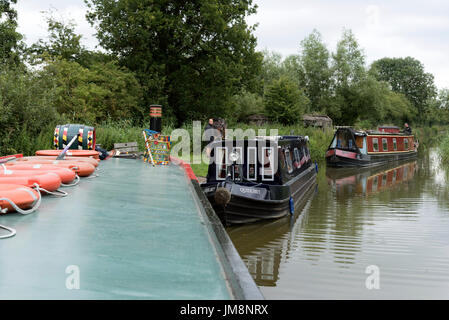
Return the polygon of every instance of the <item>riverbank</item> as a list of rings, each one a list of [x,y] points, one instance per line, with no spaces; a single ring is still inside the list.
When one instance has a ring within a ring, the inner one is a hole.
[[[334,129],[305,128],[300,124],[288,126],[274,123],[265,124],[260,126],[241,123],[229,123],[227,129],[241,129],[243,133],[248,130],[254,130],[254,135],[260,134],[260,129],[266,130],[266,134],[270,134],[270,130],[277,130],[277,135],[291,135],[289,134],[308,136],[310,143],[310,149],[312,160],[317,162],[320,165],[324,164],[324,155],[330,143],[334,133]],[[97,144],[107,150],[113,149],[114,143],[125,142],[137,142],[140,151],[145,151],[145,146],[142,134],[142,128],[149,125],[134,125],[131,121],[123,120],[124,121],[108,122],[102,124],[96,125]],[[22,132],[20,136],[16,138],[15,143],[8,146],[6,154],[22,153],[25,155],[33,155],[36,150],[45,149],[52,149],[53,132],[55,125],[50,124],[37,136],[29,136],[26,131]],[[445,128],[440,126],[434,126],[430,127],[416,127],[412,131],[420,142],[420,150],[424,150],[430,145],[432,145],[441,140]],[[205,177],[209,166],[205,163],[191,165],[194,172],[198,177]],[[442,149],[443,161],[449,162],[449,137],[446,143],[443,138]],[[190,140],[191,152],[193,147],[193,124],[182,125],[181,129],[187,130],[190,136]],[[169,136],[175,128],[171,126],[164,126],[162,133]],[[192,156],[188,157],[183,157],[183,159],[192,163]],[[180,141],[171,141],[175,144]],[[204,129],[202,126],[201,133]]]
[[[446,133],[441,139],[439,145],[438,154],[442,164],[446,165],[449,164],[449,133]]]

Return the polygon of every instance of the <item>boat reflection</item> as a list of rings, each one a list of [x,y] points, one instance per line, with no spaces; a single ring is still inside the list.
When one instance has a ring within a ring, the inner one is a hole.
[[[326,175],[328,183],[336,193],[339,196],[343,196],[345,197],[350,194],[356,194],[368,196],[380,192],[390,189],[413,178],[418,170],[417,160],[412,162],[391,164],[374,168],[358,169],[353,168],[349,169],[327,168]]]
[[[280,264],[286,260],[293,244],[296,226],[304,219],[313,198],[317,191],[317,184],[309,189],[301,201],[296,207],[294,215],[291,215],[275,220],[244,225],[227,227],[227,231],[242,259],[245,263],[250,273],[258,286],[275,286],[279,278],[279,270]]]

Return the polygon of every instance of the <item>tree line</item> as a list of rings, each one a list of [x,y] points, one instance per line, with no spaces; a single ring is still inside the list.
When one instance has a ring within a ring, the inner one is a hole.
[[[298,54],[285,57],[270,51],[259,52],[253,26],[246,24],[246,17],[255,13],[258,7],[250,0],[188,1],[148,0],[84,0],[88,7],[86,18],[97,30],[96,35],[102,50],[88,50],[82,43],[82,36],[75,33],[75,22],[55,19],[51,12],[47,12],[48,36],[27,47],[23,40],[23,35],[17,32],[17,13],[14,7],[18,0],[0,0],[0,152],[7,152],[8,146],[31,148],[27,135],[39,136],[40,132],[58,122],[73,122],[95,124],[126,119],[134,125],[143,125],[147,119],[149,104],[163,104],[164,121],[176,126],[194,119],[204,120],[210,117],[218,117],[234,121],[247,121],[249,115],[261,114],[280,124],[298,123],[304,113],[328,114],[337,125],[371,126],[380,123],[400,124],[405,121],[422,124],[449,123],[449,90],[445,89],[438,92],[432,75],[425,72],[423,64],[412,57],[380,59],[368,66],[365,55],[351,30],[344,30],[334,51],[330,51],[324,43],[321,34],[316,29],[298,44]]]

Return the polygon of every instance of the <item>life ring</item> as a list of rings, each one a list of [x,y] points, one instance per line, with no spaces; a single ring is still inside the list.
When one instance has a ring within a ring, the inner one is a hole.
[[[95,159],[100,159],[99,156],[100,152],[93,150],[69,150],[66,152],[66,156],[83,157],[92,157]],[[37,156],[57,156],[63,151],[61,150],[39,150],[34,154]]]
[[[77,176],[75,172],[67,168],[62,168],[57,166],[45,165],[45,167],[29,164],[25,164],[22,166],[17,165],[15,166],[10,166],[9,164],[0,169],[0,177],[31,177],[37,174],[42,174],[52,172],[57,174],[60,178],[62,183],[66,184],[70,184],[75,180]]]
[[[21,213],[26,214],[30,213],[35,210],[39,206],[41,197],[40,192],[34,189],[20,185],[12,184],[0,184],[0,213],[6,213],[18,211]],[[28,212],[22,211],[27,209],[31,209]]]
[[[47,163],[42,161],[50,161],[49,164],[52,161],[56,160],[56,156],[29,156],[31,157],[26,157],[15,160],[15,161],[20,162],[30,162],[35,161],[33,162]],[[58,160],[60,161],[64,161],[69,160],[77,161],[86,162],[93,165],[93,166],[98,167],[99,165],[100,160],[98,158],[98,160],[93,158],[83,157],[75,157],[71,156],[73,157],[66,157],[62,160]]]
[[[44,171],[51,169],[53,167],[64,168],[72,170],[81,177],[86,177],[91,175],[95,171],[95,167],[88,163],[69,160],[53,160],[49,162],[47,160],[43,160],[43,164],[37,160],[38,161],[33,161],[29,163],[14,162],[10,163],[6,163],[5,166],[12,169],[21,170],[25,170],[36,169]]]
[[[62,181],[59,175],[53,172],[44,173],[36,172],[31,176],[0,176],[0,184],[12,184],[25,186],[30,188],[35,186],[35,184],[40,185],[38,186],[46,191],[55,192],[61,185]]]

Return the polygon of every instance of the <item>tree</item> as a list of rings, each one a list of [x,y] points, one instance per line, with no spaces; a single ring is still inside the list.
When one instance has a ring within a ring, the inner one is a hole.
[[[330,54],[322,40],[321,35],[316,29],[311,34],[303,40],[302,40],[300,45],[301,49],[301,54],[299,60],[299,66],[302,74],[299,76],[300,86],[304,88],[307,95],[311,102],[311,111],[320,111],[325,108],[324,101],[329,94],[331,79],[331,72],[329,62]]]
[[[235,120],[244,122],[247,121],[250,115],[256,115],[264,114],[264,106],[263,97],[256,93],[252,93],[244,91],[238,95],[235,95],[231,100],[231,106]]]
[[[91,24],[97,26],[97,36],[101,46],[118,56],[122,64],[136,73],[145,91],[146,104],[165,101],[180,122],[195,117],[202,118],[226,113],[228,100],[243,88],[254,91],[256,75],[260,72],[261,56],[255,51],[256,39],[251,32],[255,29],[246,24],[245,17],[256,12],[256,7],[252,5],[252,0],[189,1],[145,0],[85,0],[89,8],[87,17]]]
[[[23,70],[17,68],[5,66],[0,74],[0,155],[4,155],[18,153],[33,154],[36,149],[45,145],[37,143],[40,141],[48,141],[46,149],[50,147],[52,132],[56,123],[57,115],[55,108],[53,106],[53,90],[46,88],[35,74],[31,72],[23,72]]]
[[[141,103],[142,92],[140,86],[132,73],[112,62],[106,63],[96,63],[88,69],[75,62],[62,59],[56,59],[48,62],[40,74],[40,81],[49,91],[53,89],[54,105],[57,112],[65,117],[68,121],[95,124],[110,120],[132,119],[139,123],[143,118],[143,111]]]
[[[8,63],[12,63],[18,65],[20,62],[20,53],[23,46],[21,42],[23,36],[16,31],[17,25],[17,14],[16,10],[11,6],[17,3],[17,0],[0,0],[0,64]]]
[[[61,58],[70,61],[77,61],[82,52],[86,49],[81,45],[80,40],[82,36],[75,33],[75,23],[72,21],[67,22],[57,20],[51,16],[49,16],[45,19],[47,20],[49,37],[48,35],[48,43],[41,39],[36,43],[32,45],[30,49],[34,54],[40,57],[45,53],[54,58]]]
[[[64,59],[64,60],[76,62],[85,67],[88,67],[94,64],[103,62],[104,63],[113,61],[113,58],[108,54],[96,51],[88,51],[85,46],[81,44],[82,36],[75,33],[76,24],[72,21],[56,20],[51,12],[47,12],[46,19],[48,27],[48,40],[39,39],[37,43],[33,44],[28,50],[30,57],[30,63],[37,64],[43,63],[49,60],[53,60]]]
[[[342,38],[338,43],[336,52],[332,54],[333,64],[333,76],[335,80],[335,85],[337,89],[339,88],[346,87],[363,79],[366,73],[365,66],[365,57],[362,49],[360,49],[356,38],[350,30],[344,30],[343,33]]]
[[[372,77],[369,76],[351,85],[340,88],[334,103],[338,104],[338,114],[333,115],[336,123],[346,125],[353,125],[360,121],[371,126],[375,125],[382,122],[399,124],[414,119],[416,115],[410,103],[403,94],[393,92],[389,88],[387,83],[378,81]]]
[[[297,123],[302,120],[302,116],[307,110],[310,102],[304,92],[298,88],[297,84],[290,78],[283,76],[278,80],[274,81],[271,85],[267,87],[264,99],[265,109],[266,113],[271,120],[285,124],[292,124]]]
[[[434,79],[433,75],[424,71],[424,67],[421,62],[411,57],[407,57],[405,58],[384,58],[373,62],[370,69],[370,73],[379,80],[385,81],[389,83],[393,91],[404,94],[414,106],[419,114],[424,114],[430,100],[436,96],[436,88],[433,79]]]

